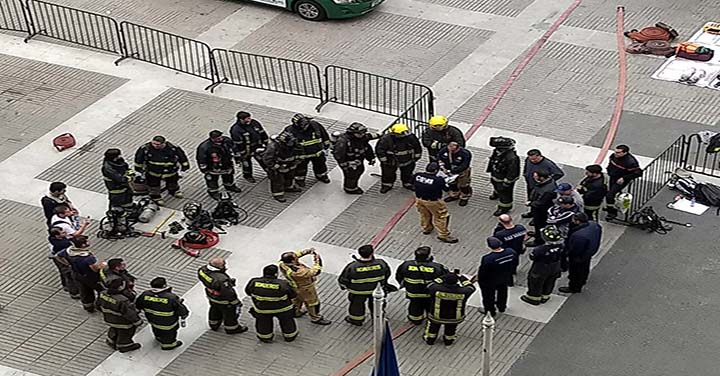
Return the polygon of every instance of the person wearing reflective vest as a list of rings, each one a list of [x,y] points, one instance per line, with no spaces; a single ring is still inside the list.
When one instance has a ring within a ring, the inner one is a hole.
[[[545,226],[540,232],[545,243],[532,249],[529,256],[533,262],[528,274],[527,287],[528,285],[527,293],[519,298],[524,302],[533,305],[539,305],[545,303],[550,300],[556,281],[561,276],[561,265],[564,246],[563,248],[564,239],[558,229],[553,225]]]
[[[441,115],[436,115],[429,118],[428,127],[422,132],[422,143],[427,149],[429,158],[431,162],[437,162],[437,155],[440,150],[445,147],[451,142],[456,142],[459,146],[464,148],[466,143],[465,137],[460,129],[454,126],[448,124],[448,118]]]
[[[133,192],[130,186],[130,178],[133,173],[129,166],[121,155],[121,150],[114,148],[105,150],[103,164],[101,169],[105,185],[108,191],[109,199],[109,207],[121,207],[128,210],[133,208]]]
[[[146,183],[149,190],[149,197],[159,205],[164,205],[161,192],[161,184],[164,180],[168,193],[176,198],[185,198],[178,184],[180,177],[178,171],[180,170],[185,171],[189,170],[190,166],[188,159],[183,149],[169,142],[162,136],[155,136],[151,141],[138,148],[135,155],[134,166],[136,173],[135,182],[140,184]]]
[[[322,260],[319,254],[316,253],[314,248],[309,248],[301,251],[293,252],[286,252],[281,255],[281,259],[279,263],[283,276],[287,279],[291,286],[295,291],[297,296],[293,301],[295,308],[294,314],[297,318],[308,312],[312,323],[320,325],[328,325],[332,323],[320,314],[320,303],[315,284],[318,276],[322,270]],[[313,266],[310,267],[299,261],[301,257],[312,254],[314,261]],[[302,310],[303,305],[307,306],[307,311]]]
[[[158,277],[149,282],[152,289],[144,292],[136,299],[136,307],[144,312],[145,317],[151,326],[152,331],[155,338],[160,344],[162,350],[171,350],[182,345],[182,341],[177,341],[177,335],[180,325],[180,319],[184,320],[189,314],[188,308],[183,304],[183,300],[177,295],[171,292],[172,288],[167,286],[166,278]]]
[[[226,272],[226,261],[218,256],[210,260],[208,265],[201,267],[198,271],[198,278],[205,288],[206,296],[210,305],[208,317],[209,325],[212,330],[217,331],[222,323],[227,334],[235,334],[244,332],[248,330],[247,326],[241,325],[238,321],[242,306],[235,290],[236,280],[230,277]]]
[[[520,161],[515,149],[515,140],[501,137],[491,137],[490,142],[490,146],[494,147],[493,152],[489,159],[486,172],[490,173],[493,192],[488,199],[494,200],[498,200],[497,208],[493,215],[496,216],[509,212],[513,206],[514,185],[520,176]]]
[[[348,291],[349,306],[348,310],[349,314],[345,317],[345,321],[353,325],[362,326],[365,318],[366,303],[371,311],[373,302],[372,294],[379,283],[387,293],[397,288],[388,284],[388,279],[391,275],[391,271],[387,263],[383,260],[374,257],[374,250],[372,245],[362,245],[358,251],[360,258],[348,264],[343,270],[338,278],[340,288]]]
[[[199,144],[196,151],[196,159],[199,170],[204,174],[205,182],[209,196],[214,199],[220,199],[220,194],[219,179],[222,179],[223,186],[226,191],[238,193],[242,192],[241,188],[235,184],[234,169],[234,161],[240,165],[241,161],[237,149],[231,138],[224,136],[222,132],[218,130],[214,130],[209,133],[208,139]]]
[[[348,194],[364,194],[363,189],[358,186],[359,181],[362,175],[365,171],[364,161],[367,160],[370,166],[375,164],[375,154],[368,141],[379,139],[380,133],[369,133],[366,126],[358,122],[354,122],[347,128],[346,132],[340,135],[335,142],[332,151],[334,157],[342,171],[344,178],[343,185],[344,191]]]
[[[304,187],[309,163],[312,162],[314,174],[318,181],[325,183],[330,183],[326,161],[326,151],[330,148],[331,144],[329,135],[326,129],[319,123],[311,118],[301,114],[295,114],[291,120],[292,124],[286,127],[284,131],[293,135],[297,140],[300,151],[298,157],[299,162],[295,170],[295,182],[299,187]]]
[[[414,185],[412,179],[416,164],[422,155],[422,147],[417,137],[411,133],[409,127],[405,124],[397,123],[390,128],[389,132],[381,136],[376,145],[375,152],[380,163],[381,171],[381,188],[380,193],[386,193],[391,190],[397,177],[397,170],[400,169],[400,176],[403,187],[410,190],[414,190]]]
[[[296,149],[297,140],[293,135],[287,132],[283,131],[279,135],[272,137],[262,155],[262,161],[270,181],[270,188],[273,199],[283,203],[287,201],[285,197],[285,192],[302,192],[294,183],[295,170],[298,160]]]
[[[250,309],[250,313],[255,319],[256,336],[263,342],[272,342],[273,336],[274,318],[278,318],[285,342],[290,342],[296,339],[298,332],[295,320],[293,299],[296,298],[296,293],[287,281],[278,278],[279,270],[278,265],[268,265],[263,268],[263,276],[251,279],[245,287],[245,293],[252,298],[253,307]]]
[[[100,294],[99,302],[100,310],[102,311],[104,320],[109,327],[106,342],[109,346],[121,352],[122,353],[139,349],[142,345],[133,341],[136,330],[142,323],[135,305],[122,292],[125,288],[125,282],[121,279],[116,279],[111,281],[107,289]]]
[[[125,282],[125,290],[123,290],[123,294],[127,296],[131,301],[135,301],[136,295],[134,289],[136,278],[126,270],[127,265],[122,258],[114,258],[107,261],[107,266],[100,270],[99,274],[100,276],[100,280],[104,287],[107,288],[110,282],[115,279],[123,279]]]
[[[457,338],[456,333],[457,326],[464,320],[466,307],[468,298],[474,293],[476,289],[473,285],[473,281],[458,273],[448,273],[437,279],[428,286],[431,302],[431,309],[428,319],[423,337],[425,341],[428,345],[434,345],[442,325],[444,327],[443,339],[446,346],[452,345]]]
[[[427,287],[434,280],[448,273],[448,269],[444,265],[434,262],[431,253],[431,248],[427,246],[421,246],[415,250],[415,259],[404,261],[396,270],[395,277],[401,288],[405,288],[406,292],[406,298],[409,300],[407,317],[410,322],[416,325],[421,325],[427,314],[431,313],[430,296]]]

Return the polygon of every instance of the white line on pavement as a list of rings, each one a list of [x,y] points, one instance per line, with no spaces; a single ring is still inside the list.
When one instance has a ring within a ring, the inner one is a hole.
[[[201,34],[196,39],[205,42],[213,48],[224,49],[229,49],[267,23],[279,15],[278,9],[260,5],[248,4],[244,4],[238,9],[230,15]]]

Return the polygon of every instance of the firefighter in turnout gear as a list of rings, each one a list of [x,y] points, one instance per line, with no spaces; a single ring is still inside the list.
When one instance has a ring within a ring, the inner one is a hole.
[[[361,257],[345,266],[338,279],[341,289],[348,291],[349,307],[348,311],[349,315],[345,317],[345,321],[353,325],[362,326],[365,318],[366,303],[371,311],[372,309],[372,294],[379,283],[387,293],[398,289],[388,283],[391,271],[388,265],[383,259],[375,259],[373,245],[364,245],[359,248],[358,252]]]
[[[261,164],[257,150],[266,146],[269,141],[268,135],[258,120],[253,119],[250,113],[243,111],[239,111],[236,116],[237,119],[230,129],[230,134],[233,141],[238,152],[242,167],[244,179],[251,183],[255,183],[256,181],[253,176],[253,170],[252,159],[255,158]]]
[[[493,192],[489,198],[492,200],[498,199],[497,209],[493,215],[497,216],[509,212],[513,206],[513,196],[515,183],[520,176],[520,160],[514,148],[515,141],[509,138],[501,137],[490,137],[490,146],[494,148],[493,152],[489,160],[488,166],[486,171],[491,174],[491,181],[493,188]]]
[[[217,257],[210,260],[208,265],[201,267],[198,271],[198,278],[205,288],[206,296],[209,302],[210,306],[208,317],[210,329],[217,331],[222,323],[227,334],[234,334],[244,332],[248,330],[247,326],[239,324],[238,320],[241,311],[242,305],[235,290],[236,281],[226,273],[226,263],[224,259]]]
[[[345,133],[339,136],[334,145],[332,153],[343,173],[344,178],[343,187],[345,192],[349,194],[361,194],[365,192],[357,185],[365,169],[364,161],[367,160],[371,166],[375,164],[375,155],[369,141],[380,138],[380,134],[376,133],[368,133],[367,129],[362,123],[354,122],[347,129]]]
[[[422,143],[427,149],[429,158],[431,162],[437,162],[437,155],[440,150],[452,142],[456,142],[461,147],[465,147],[466,141],[462,132],[456,127],[449,125],[447,117],[440,115],[435,115],[429,119],[429,126],[423,131],[422,138]]]
[[[121,207],[128,210],[133,208],[133,192],[130,186],[130,182],[133,172],[123,158],[119,149],[113,148],[105,150],[104,159],[102,169],[102,173],[105,185],[108,191],[109,197],[109,207]]]
[[[408,310],[408,320],[415,325],[420,325],[426,316],[432,311],[430,296],[427,287],[431,282],[449,272],[444,265],[434,262],[430,247],[426,246],[421,246],[415,250],[415,259],[403,262],[398,268],[395,274],[396,279],[400,285],[400,288],[405,288],[406,292],[406,297],[409,301]]]
[[[145,316],[151,327],[154,337],[160,344],[162,350],[171,350],[175,348],[180,347],[183,343],[177,340],[177,333],[181,325],[184,326],[184,321],[189,314],[188,308],[183,304],[183,300],[177,295],[171,292],[172,288],[167,286],[166,278],[156,277],[150,283],[151,289],[144,292],[137,298],[136,307],[144,312]]]
[[[164,181],[169,194],[177,198],[184,198],[178,183],[180,176],[178,170],[187,171],[191,167],[184,151],[180,147],[170,143],[162,136],[154,136],[152,141],[140,147],[137,151],[135,155],[134,167],[136,172],[135,183],[139,185],[146,184],[149,190],[149,196],[159,205],[164,205],[161,193],[161,183]]]
[[[235,185],[234,180],[234,167],[233,160],[240,163],[239,157],[233,141],[228,137],[223,135],[221,131],[214,130],[209,133],[209,138],[201,143],[198,147],[196,153],[196,158],[199,169],[204,175],[208,194],[214,199],[218,199],[220,195],[219,179],[222,179],[223,185],[226,191],[235,192],[241,192],[241,188]]]
[[[293,252],[286,252],[282,254],[279,264],[283,274],[295,291],[297,296],[293,301],[295,308],[294,314],[296,318],[308,313],[312,323],[320,325],[330,325],[331,321],[324,319],[320,312],[320,303],[315,284],[318,276],[322,270],[322,260],[319,254],[316,253],[314,248],[309,248],[301,251]],[[301,257],[312,254],[314,261],[313,266],[310,267],[299,261]],[[307,311],[302,310],[303,305],[307,306]]]
[[[295,182],[300,187],[304,187],[309,163],[312,163],[314,174],[318,181],[325,183],[330,183],[326,161],[326,151],[330,148],[331,144],[329,135],[325,128],[319,123],[311,118],[301,114],[295,114],[292,119],[292,124],[286,127],[284,131],[293,135],[297,141],[299,152],[297,156],[298,162],[295,172]]]
[[[419,141],[415,135],[411,133],[407,125],[398,123],[391,127],[389,133],[382,135],[376,145],[375,150],[381,166],[381,179],[382,185],[380,193],[386,193],[391,190],[397,177],[397,170],[400,169],[400,177],[403,185],[406,189],[413,190],[414,186],[412,178],[416,163],[421,158],[422,152],[422,148]]]
[[[563,245],[564,239],[561,234],[554,224],[543,228],[540,235],[542,236],[544,243],[532,249],[529,256],[533,262],[528,275],[528,289],[526,294],[520,297],[521,300],[532,305],[538,305],[548,301],[553,291],[556,280],[561,276],[561,263],[563,252]]]
[[[274,318],[278,318],[285,342],[290,342],[296,339],[298,332],[294,316],[294,305],[292,301],[296,296],[295,292],[287,281],[278,279],[278,265],[269,265],[263,268],[263,276],[251,279],[245,287],[245,293],[252,298],[253,306],[249,311],[255,319],[256,336],[263,342],[272,342],[273,336]]]
[[[99,271],[100,280],[104,287],[107,288],[112,280],[117,279],[122,279],[125,283],[125,290],[123,290],[123,294],[131,301],[135,301],[136,295],[134,289],[136,278],[126,270],[127,265],[122,258],[114,258],[107,261],[107,265]]]
[[[584,206],[584,213],[592,220],[597,222],[599,219],[599,213],[604,199],[607,194],[608,189],[606,180],[600,165],[594,164],[596,165],[590,165],[585,168],[585,178],[578,184],[577,191],[582,195]]]
[[[448,146],[440,150],[437,158],[441,167],[448,176],[457,175],[454,181],[449,184],[449,194],[444,201],[449,202],[459,200],[459,206],[466,206],[472,194],[471,179],[471,164],[472,155],[469,150],[465,149],[455,142],[451,142]]]
[[[298,162],[295,148],[297,140],[293,135],[284,131],[277,136],[272,138],[262,156],[262,161],[268,175],[270,182],[270,187],[273,198],[280,202],[286,203],[285,192],[301,192],[301,189],[295,186],[294,181],[295,169]]]
[[[429,315],[423,338],[428,345],[433,345],[439,335],[440,327],[444,325],[444,332],[443,334],[444,344],[448,346],[453,344],[457,337],[456,332],[457,326],[464,320],[466,307],[468,298],[474,293],[476,289],[473,285],[473,280],[468,280],[464,275],[459,275],[459,270],[452,273],[448,273],[437,279],[428,286],[431,302],[430,304],[432,308]]]
[[[121,279],[116,279],[110,282],[107,290],[100,293],[99,304],[105,322],[109,327],[107,335],[106,342],[109,346],[123,353],[139,349],[142,345],[133,341],[133,337],[137,329],[142,323],[135,305],[122,292],[125,288],[125,282]]]

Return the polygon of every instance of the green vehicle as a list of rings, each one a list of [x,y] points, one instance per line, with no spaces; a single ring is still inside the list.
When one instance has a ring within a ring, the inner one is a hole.
[[[315,21],[319,21],[327,19],[343,19],[356,17],[368,13],[383,2],[385,0],[248,0],[253,2],[271,5],[284,8],[295,12],[301,17],[307,20]]]

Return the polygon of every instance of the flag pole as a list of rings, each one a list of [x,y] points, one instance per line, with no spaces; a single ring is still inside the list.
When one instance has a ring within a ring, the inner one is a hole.
[[[373,292],[373,324],[374,354],[374,366],[373,375],[377,376],[380,362],[380,355],[382,351],[382,344],[384,337],[385,324],[383,307],[385,299],[385,295],[379,283]]]
[[[493,341],[495,325],[495,321],[489,311],[485,316],[482,321],[483,344],[482,369],[481,376],[490,376],[491,365],[490,363],[492,355],[493,347]]]

